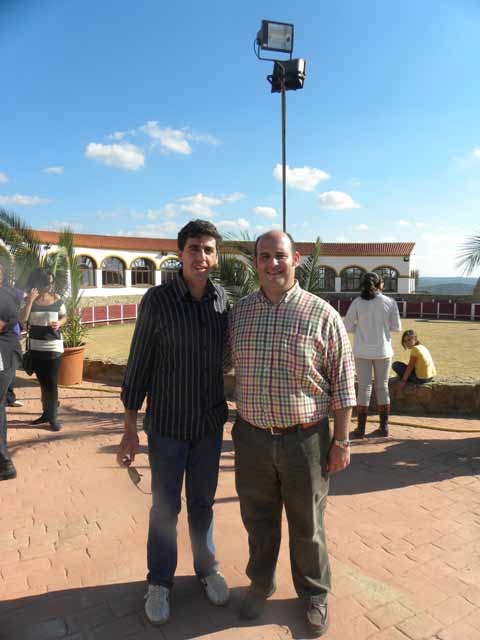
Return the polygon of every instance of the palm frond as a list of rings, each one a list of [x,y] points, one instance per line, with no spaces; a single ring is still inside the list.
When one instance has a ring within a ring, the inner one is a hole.
[[[301,288],[315,295],[319,295],[324,292],[323,281],[323,273],[320,264],[322,244],[320,237],[317,237],[313,252],[296,268],[296,277]]]
[[[242,255],[227,253],[223,253],[219,255],[219,264],[211,276],[213,280],[224,287],[231,302],[234,303],[241,298],[255,291],[259,287],[257,274],[252,262],[249,259]]]
[[[480,233],[479,235],[475,235],[467,239],[462,246],[457,256],[458,260],[457,263],[457,267],[463,269],[464,273],[467,275],[471,274],[477,267],[480,267]]]
[[[15,274],[14,278],[17,286],[21,288],[25,286],[28,277],[32,270],[42,265],[42,244],[35,231],[17,215],[0,207],[0,239],[9,252],[15,265]]]

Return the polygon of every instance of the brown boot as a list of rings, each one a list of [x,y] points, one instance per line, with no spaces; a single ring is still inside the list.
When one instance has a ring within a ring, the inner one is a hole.
[[[356,429],[352,431],[349,435],[350,439],[363,439],[365,436],[365,431],[367,419],[368,410],[368,406],[363,406],[357,405],[357,425]]]
[[[385,405],[378,405],[380,424],[379,428],[370,434],[373,437],[388,437],[389,433],[388,426],[388,421],[390,409],[390,405],[389,404]]]

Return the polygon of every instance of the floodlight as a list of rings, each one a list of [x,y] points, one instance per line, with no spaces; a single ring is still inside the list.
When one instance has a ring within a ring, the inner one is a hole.
[[[284,81],[284,90],[295,90],[302,89],[304,85],[306,63],[304,59],[294,59],[289,61],[275,61],[273,72],[273,74],[267,78],[271,84],[271,93],[282,92],[282,81]]]
[[[256,41],[258,45],[262,50],[275,51],[292,54],[294,37],[294,25],[289,23],[283,23],[272,21],[262,20],[261,29],[258,31]]]

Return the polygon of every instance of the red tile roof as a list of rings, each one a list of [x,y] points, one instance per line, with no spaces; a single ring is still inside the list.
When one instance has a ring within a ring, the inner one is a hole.
[[[74,238],[75,245],[80,248],[91,248],[115,250],[151,251],[162,252],[166,251],[174,253],[177,249],[177,239],[168,239],[141,237],[98,235],[75,233]],[[416,244],[412,242],[392,242],[388,243],[322,243],[322,256],[346,256],[350,257],[361,256],[395,257],[410,256]],[[59,232],[41,231],[35,231],[43,244],[58,244]],[[295,244],[302,255],[308,255],[313,251],[314,243],[310,242],[299,242]]]

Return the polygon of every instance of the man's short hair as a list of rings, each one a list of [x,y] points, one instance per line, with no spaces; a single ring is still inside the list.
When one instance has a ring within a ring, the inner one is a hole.
[[[216,248],[218,252],[222,239],[222,237],[215,226],[211,222],[206,220],[197,219],[189,222],[179,231],[177,241],[178,249],[182,252],[189,238],[197,238],[204,235],[213,237],[216,242]]]
[[[269,231],[262,234],[256,238],[254,246],[254,256],[257,257],[257,251],[259,242],[266,236],[270,234],[273,231]],[[293,238],[290,233],[286,232],[283,232],[289,239],[291,243],[292,251],[292,256],[294,256],[296,252],[296,247],[295,242]]]

